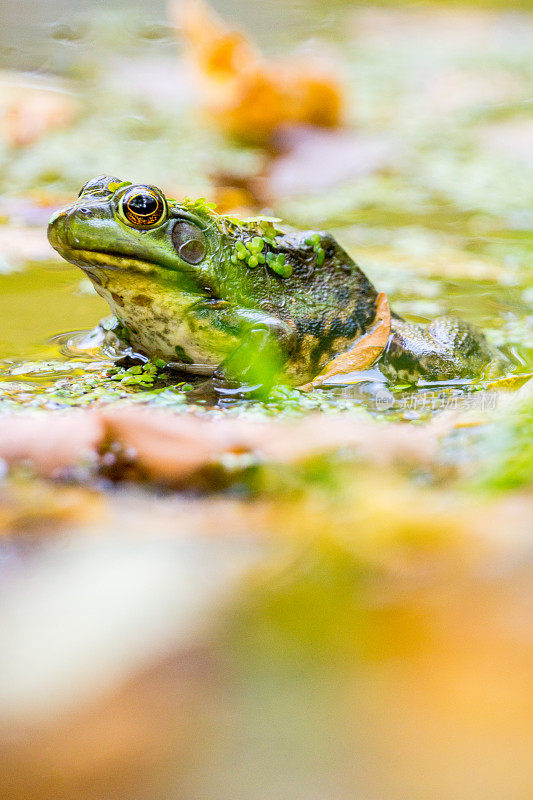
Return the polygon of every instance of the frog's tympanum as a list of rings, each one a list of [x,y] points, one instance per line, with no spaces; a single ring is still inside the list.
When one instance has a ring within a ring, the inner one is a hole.
[[[319,374],[335,357],[353,347],[375,322],[377,293],[371,282],[329,233],[280,231],[275,221],[259,218],[248,222],[217,214],[203,201],[174,201],[152,185],[136,185],[103,175],[86,183],[75,202],[52,215],[48,233],[52,246],[67,260],[83,269],[118,319],[124,336],[136,352],[200,373],[211,374],[219,370],[226,376],[248,384],[260,383],[278,370],[293,385],[305,384]],[[412,324],[393,314],[390,335],[377,365],[390,379],[413,382],[471,378],[494,371],[503,359],[478,330],[459,319],[440,317],[426,327]]]

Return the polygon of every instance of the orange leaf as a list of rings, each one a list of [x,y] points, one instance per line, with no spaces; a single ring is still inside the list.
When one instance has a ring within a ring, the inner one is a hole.
[[[169,10],[171,18],[188,46],[188,52],[197,72],[202,103],[210,118],[220,129],[240,139],[260,144],[269,144],[275,131],[283,124],[304,124],[335,128],[341,122],[343,106],[343,93],[336,77],[316,59],[267,60],[244,34],[230,29],[203,0],[171,0]]]
[[[351,349],[340,354],[327,364],[320,374],[309,383],[298,387],[304,391],[309,391],[321,385],[328,379],[337,375],[345,375],[352,372],[365,369],[372,365],[383,352],[390,334],[391,326],[391,319],[389,303],[385,293],[381,291],[376,298],[376,313],[372,327],[361,337]]]

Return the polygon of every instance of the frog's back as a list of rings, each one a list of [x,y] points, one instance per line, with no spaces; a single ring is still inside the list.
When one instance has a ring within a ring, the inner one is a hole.
[[[223,294],[235,299],[235,285],[240,286],[241,302],[279,317],[291,325],[295,335],[295,345],[288,364],[289,372],[292,361],[301,372],[304,361],[310,374],[318,372],[331,358],[351,345],[354,340],[364,332],[375,316],[377,291],[362,271],[329,232],[299,231],[276,236],[275,254],[284,257],[285,275],[280,275],[266,265],[252,270],[239,263],[242,271],[237,281],[231,281]]]

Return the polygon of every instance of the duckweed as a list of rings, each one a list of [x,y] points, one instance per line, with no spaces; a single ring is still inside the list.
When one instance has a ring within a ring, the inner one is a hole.
[[[285,254],[281,253],[277,255],[269,252],[267,255],[267,264],[276,273],[285,278],[290,277],[293,271],[292,265],[286,262]]]
[[[322,246],[321,238],[319,234],[315,234],[309,237],[305,241],[305,243],[312,247],[314,252],[316,256],[316,262],[317,266],[322,266],[324,262],[325,258],[325,252]]]

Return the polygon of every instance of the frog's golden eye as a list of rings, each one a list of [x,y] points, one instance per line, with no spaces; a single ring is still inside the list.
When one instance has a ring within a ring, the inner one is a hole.
[[[167,208],[165,200],[158,191],[150,187],[137,186],[130,189],[121,197],[119,205],[119,211],[127,223],[140,228],[148,228],[159,224],[167,217]]]
[[[205,234],[198,226],[187,220],[182,219],[178,219],[173,227],[171,236],[173,245],[181,259],[191,264],[198,264],[205,257],[207,250],[207,246]]]

